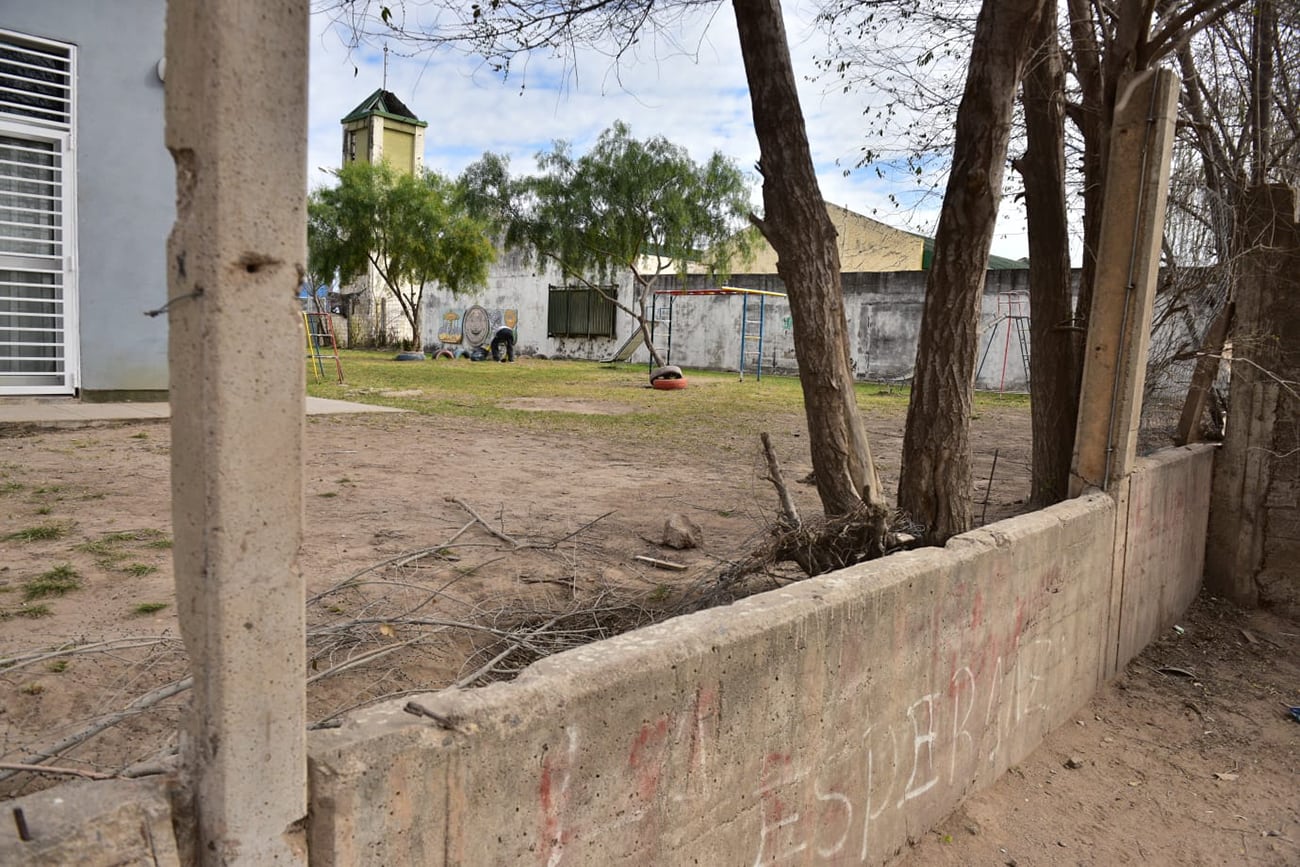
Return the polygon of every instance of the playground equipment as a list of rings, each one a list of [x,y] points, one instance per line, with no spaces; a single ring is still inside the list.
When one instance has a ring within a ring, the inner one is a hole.
[[[298,293],[303,309],[302,313],[306,342],[308,365],[316,379],[325,379],[325,360],[333,359],[338,384],[344,380],[332,318],[328,303],[329,288],[325,285],[318,286],[314,292],[305,282]]]
[[[975,377],[977,382],[988,360],[991,348],[998,335],[1000,326],[1005,326],[998,392],[1005,391],[1008,358],[1011,352],[1011,342],[1014,331],[1024,374],[1025,391],[1029,391],[1030,372],[1028,296],[1026,292],[1000,292],[996,297],[996,317],[989,327],[988,337]]]
[[[653,339],[656,326],[662,322],[667,327],[666,363],[671,363],[673,307],[677,298],[688,296],[740,296],[742,300],[741,321],[741,345],[738,368],[740,380],[744,380],[747,367],[753,371],[756,379],[761,381],[766,297],[785,298],[785,294],[771,291],[724,286],[710,289],[673,289],[656,291],[651,335]],[[661,297],[667,299],[666,305],[661,303]]]

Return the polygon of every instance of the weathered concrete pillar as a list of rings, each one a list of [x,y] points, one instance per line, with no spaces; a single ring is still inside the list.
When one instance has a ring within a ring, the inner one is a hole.
[[[195,675],[192,704],[181,738],[191,817],[177,823],[192,848],[186,863],[259,865],[305,863],[305,787],[304,597],[296,560],[302,531],[303,358],[295,297],[305,259],[305,172],[308,35],[308,0],[169,0],[166,35],[166,139],[177,168],[177,222],[168,246],[174,555],[180,625]]]
[[[1153,301],[1158,271],[1179,87],[1177,77],[1168,70],[1145,70],[1126,77],[1119,85],[1108,163],[1097,267],[1087,341],[1070,488],[1071,497],[1093,488],[1110,490],[1112,482],[1127,475],[1135,458],[1151,326]]]
[[[1249,606],[1264,600],[1300,611],[1300,246],[1296,191],[1279,185],[1254,190],[1239,229],[1244,232],[1239,276],[1234,289],[1236,312],[1232,343],[1232,372],[1227,431],[1215,466],[1205,582],[1214,592]]]

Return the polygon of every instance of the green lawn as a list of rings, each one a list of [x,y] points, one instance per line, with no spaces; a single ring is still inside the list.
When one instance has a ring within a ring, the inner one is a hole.
[[[310,395],[397,407],[421,413],[460,418],[477,425],[499,424],[527,430],[567,430],[607,434],[633,441],[681,441],[766,425],[797,424],[802,420],[802,393],[797,377],[765,375],[760,383],[751,376],[740,382],[736,373],[687,370],[688,389],[661,392],[648,387],[646,365],[609,365],[596,362],[522,359],[513,364],[459,360],[393,361],[393,352],[341,351],[346,384],[316,381],[308,374],[308,390]],[[868,414],[906,414],[908,390],[861,382],[857,385],[858,405]],[[508,404],[522,400],[595,404],[610,410],[609,415],[562,411],[532,412]],[[1028,405],[1026,396],[977,395],[975,407]]]

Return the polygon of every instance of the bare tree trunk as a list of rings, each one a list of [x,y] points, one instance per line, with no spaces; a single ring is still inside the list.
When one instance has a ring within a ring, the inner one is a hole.
[[[638,283],[634,289],[636,297],[634,302],[637,306],[638,313],[636,317],[639,329],[641,330],[644,343],[649,353],[654,367],[665,367],[665,362],[655,346],[649,322],[653,306],[647,311],[647,299],[651,299],[650,304],[653,305],[653,295],[648,285]]]
[[[1104,143],[1108,140],[1110,111],[1105,108],[1101,45],[1097,35],[1099,24],[1092,17],[1095,6],[1086,0],[1067,0],[1073,61],[1081,92],[1081,103],[1075,120],[1084,140],[1083,159],[1083,243],[1077,315],[1085,324],[1091,311],[1092,286],[1096,268],[1097,243],[1100,236],[1101,199],[1104,187],[1105,153]],[[1082,374],[1081,368],[1076,376],[1075,391],[1079,386]]]
[[[1082,334],[1074,323],[1071,293],[1068,228],[1065,194],[1064,127],[1064,70],[1054,15],[1049,11],[1039,24],[1039,49],[1026,72],[1023,98],[1027,139],[1027,152],[1015,165],[1024,179],[1028,232],[1031,324],[1030,374],[1032,426],[1032,476],[1030,502],[1037,508],[1066,499],[1075,432]]]
[[[998,206],[1016,91],[1048,0],[985,0],[976,24],[965,91],[957,115],[953,164],[939,220],[934,259],[928,277],[919,345],[904,442],[898,508],[927,527],[926,540],[935,544],[972,527],[969,426],[977,348],[978,315]]]
[[[741,49],[749,84],[755,129],[760,146],[765,216],[754,222],[778,254],[777,269],[788,293],[817,490],[827,516],[848,515],[864,504],[883,509],[884,499],[856,401],[843,302],[836,234],[818,186],[799,102],[779,0],[733,0]]]
[[[1259,0],[1256,10],[1251,47],[1251,92],[1250,123],[1253,128],[1251,155],[1251,186],[1263,186],[1267,181],[1269,159],[1272,151],[1271,133],[1273,122],[1274,55],[1277,41],[1277,10],[1273,0]]]

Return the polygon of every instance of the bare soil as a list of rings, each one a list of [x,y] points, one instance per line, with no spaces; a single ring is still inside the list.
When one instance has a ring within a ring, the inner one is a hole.
[[[308,716],[324,724],[347,709],[383,696],[505,676],[537,656],[659,616],[681,586],[699,587],[761,537],[776,507],[754,429],[672,450],[628,447],[583,428],[542,434],[470,427],[463,419],[408,414],[314,418],[307,425],[306,526],[301,562],[307,585],[312,672]],[[1300,863],[1297,780],[1300,726],[1284,717],[1282,703],[1300,704],[1299,627],[1264,613],[1244,614],[1207,601],[1191,613],[1182,633],[1159,642],[1028,760],[903,856],[914,864]],[[0,432],[0,538],[0,622],[0,728],[0,763],[21,763],[187,672],[174,612],[170,551],[169,428],[163,423]],[[995,448],[999,456],[986,517],[989,522],[1022,510],[1028,487],[1028,409],[994,407],[973,420],[979,516]],[[167,752],[185,696],[182,691],[50,760],[49,765],[112,773]],[[904,414],[895,411],[866,418],[888,485],[896,482]],[[800,418],[768,419],[788,480],[811,471]],[[702,546],[678,551],[659,545],[667,516],[685,514],[703,529]],[[613,406],[530,400],[516,410],[612,415]],[[0,782],[0,797],[54,784],[55,776],[20,773]],[[664,571],[633,559],[639,555],[678,562],[686,571]],[[816,512],[815,490],[795,484],[799,507]],[[63,595],[37,593],[72,574]],[[1173,666],[1192,676],[1156,672]]]

